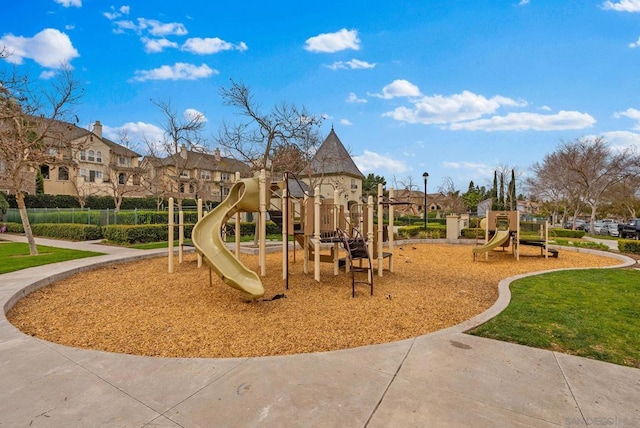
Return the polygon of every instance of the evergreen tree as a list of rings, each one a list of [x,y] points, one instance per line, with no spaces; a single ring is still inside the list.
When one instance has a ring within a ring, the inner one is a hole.
[[[499,179],[499,191],[498,206],[498,210],[505,210],[505,202],[504,175],[505,174],[501,173]]]
[[[494,210],[498,210],[498,184],[497,171],[498,170],[494,171],[494,176],[493,185],[490,196],[492,200],[492,205],[491,209]]]
[[[41,172],[38,169],[36,176],[36,194],[43,194],[45,193],[44,186],[44,178]]]
[[[517,209],[516,185],[515,175],[515,171],[513,168],[511,171],[511,179],[509,183],[508,191],[509,209],[509,210],[513,211]]]

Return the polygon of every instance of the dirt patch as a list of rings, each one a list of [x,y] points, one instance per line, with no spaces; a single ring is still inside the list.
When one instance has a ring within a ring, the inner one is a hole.
[[[487,261],[482,254],[474,263],[470,245],[423,245],[405,245],[395,250],[395,272],[375,277],[374,296],[369,296],[369,286],[358,285],[355,298],[351,298],[351,276],[344,273],[334,277],[332,264],[322,264],[322,283],[315,282],[312,274],[303,274],[302,253],[297,251],[297,262],[290,264],[290,290],[284,290],[281,253],[267,255],[267,276],[263,279],[266,299],[282,293],[287,297],[271,301],[247,302],[239,292],[226,285],[214,273],[213,284],[209,285],[209,269],[205,266],[198,270],[195,255],[188,255],[173,274],[167,274],[167,258],[118,265],[76,275],[33,293],[18,302],[7,315],[9,321],[26,333],[50,341],[76,347],[139,355],[173,357],[240,357],[278,355],[335,350],[411,338],[457,324],[480,313],[492,305],[497,297],[497,285],[502,278],[518,274],[558,268],[611,266],[620,263],[610,258],[561,250],[559,259],[539,257],[540,248],[522,247],[520,261],[516,261],[509,252],[492,251]],[[251,269],[258,270],[256,256],[241,255],[241,260]]]

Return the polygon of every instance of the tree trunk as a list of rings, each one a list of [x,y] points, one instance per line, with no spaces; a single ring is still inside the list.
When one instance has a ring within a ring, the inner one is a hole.
[[[31,256],[38,255],[38,251],[32,231],[30,225],[24,200],[24,196],[20,191],[16,195],[16,200],[19,210],[24,230],[28,241],[30,254]]]

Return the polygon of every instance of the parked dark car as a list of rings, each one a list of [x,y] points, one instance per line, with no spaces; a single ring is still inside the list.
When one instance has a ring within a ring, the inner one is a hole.
[[[621,224],[620,223],[618,227],[620,238],[640,239],[640,219],[636,218],[628,221],[627,223]]]

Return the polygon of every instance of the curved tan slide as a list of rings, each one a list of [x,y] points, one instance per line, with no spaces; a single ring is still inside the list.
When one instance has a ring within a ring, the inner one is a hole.
[[[192,232],[192,241],[196,249],[203,257],[205,261],[222,279],[228,285],[247,294],[252,298],[258,298],[264,296],[264,289],[258,274],[244,266],[227,248],[221,237],[221,226],[232,216],[238,212],[255,212],[259,210],[259,178],[250,178],[236,182],[231,189],[227,198],[196,224]]]
[[[504,230],[498,230],[491,239],[485,244],[481,246],[473,248],[473,254],[483,253],[491,250],[499,246],[500,246],[508,240],[510,236],[510,232],[508,230],[502,231]]]

